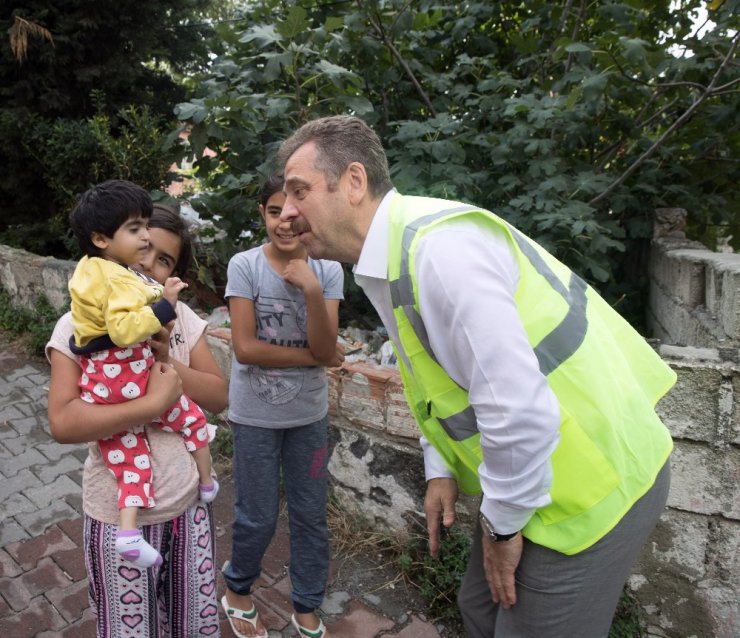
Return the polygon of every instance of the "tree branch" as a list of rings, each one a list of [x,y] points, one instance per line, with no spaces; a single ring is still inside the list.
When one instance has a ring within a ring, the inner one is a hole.
[[[36,23],[24,19],[16,15],[13,23],[8,30],[11,51],[18,62],[22,63],[27,56],[27,52],[29,36],[32,35],[46,40],[54,46],[53,38],[51,34],[47,29]]]
[[[647,159],[653,155],[668,138],[686,122],[690,119],[703,102],[714,95],[716,85],[722,73],[734,55],[740,41],[740,31],[733,38],[728,51],[705,90],[677,120],[639,157],[615,180],[601,193],[587,203],[592,206],[603,200],[617,188],[623,184]]]
[[[382,42],[386,45],[403,69],[411,81],[432,115],[436,117],[437,113],[430,99],[424,90],[411,69],[398,50],[386,35],[381,26],[368,14],[368,20],[378,35]],[[359,2],[360,7],[364,9],[363,3]]]

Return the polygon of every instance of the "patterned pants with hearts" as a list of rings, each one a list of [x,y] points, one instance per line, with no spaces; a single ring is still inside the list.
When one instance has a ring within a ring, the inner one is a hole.
[[[152,351],[145,343],[125,348],[112,348],[81,357],[82,373],[78,383],[81,390],[81,398],[89,403],[104,404],[115,404],[138,398],[145,394],[151,367],[154,361]],[[98,441],[104,461],[116,478],[119,490],[118,508],[135,507],[149,508],[155,505],[152,483],[149,445],[143,425]],[[184,395],[153,423],[165,431],[180,432],[187,448],[191,452],[208,445],[208,430],[205,416],[199,406]]]
[[[101,522],[86,516],[84,530],[85,558],[89,583],[90,605],[96,613],[97,638],[149,638],[215,636],[219,631],[216,583],[214,526],[210,505],[198,503],[172,521],[143,526],[143,537],[164,557],[161,566],[146,569],[138,568],[123,559],[114,548],[118,526]]]

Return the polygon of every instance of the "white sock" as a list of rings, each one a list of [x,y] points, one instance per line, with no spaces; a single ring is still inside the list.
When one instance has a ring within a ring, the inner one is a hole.
[[[210,485],[203,484],[199,484],[199,489],[200,501],[206,503],[210,503],[214,501],[219,490],[219,484],[215,477]]]
[[[138,529],[127,530],[119,529],[116,539],[116,551],[126,560],[139,567],[146,568],[153,566],[159,566],[162,562],[162,558],[158,551],[151,546],[143,537],[141,533]]]

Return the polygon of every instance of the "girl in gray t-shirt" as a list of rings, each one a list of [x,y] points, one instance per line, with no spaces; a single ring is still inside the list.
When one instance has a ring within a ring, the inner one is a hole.
[[[268,635],[251,598],[251,587],[261,573],[261,560],[274,533],[278,515],[281,471],[289,510],[293,624],[322,637],[327,631],[314,611],[321,605],[328,575],[329,551],[326,518],[327,476],[327,394],[326,365],[339,365],[343,357],[337,343],[339,301],[343,298],[343,272],[338,262],[311,259],[289,224],[279,220],[285,198],[281,174],[270,176],[260,195],[260,211],[266,226],[268,243],[235,255],[229,263],[226,293],[229,302],[234,353],[229,390],[229,416],[233,433],[233,465],[236,493],[231,562],[223,573],[228,589],[221,602],[235,633],[244,632],[248,622],[264,637]]]

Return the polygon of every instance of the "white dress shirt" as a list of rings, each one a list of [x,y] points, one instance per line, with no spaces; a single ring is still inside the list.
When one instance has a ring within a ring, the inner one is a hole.
[[[462,219],[447,222],[427,233],[419,243],[415,256],[414,270],[419,290],[419,307],[435,357],[453,380],[468,391],[481,436],[483,461],[478,470],[484,496],[480,509],[500,533],[509,533],[522,529],[536,509],[551,503],[549,492],[552,480],[550,458],[559,440],[560,416],[558,402],[541,372],[517,311],[514,296],[519,281],[519,270],[516,259],[504,235]],[[354,273],[356,280],[373,304],[404,361],[408,362],[400,346],[387,277],[390,202],[396,191],[391,191],[382,200],[372,222]],[[426,479],[452,475],[437,451],[422,437]]]

